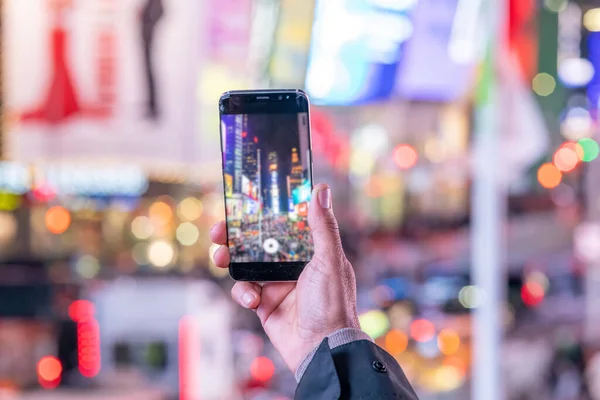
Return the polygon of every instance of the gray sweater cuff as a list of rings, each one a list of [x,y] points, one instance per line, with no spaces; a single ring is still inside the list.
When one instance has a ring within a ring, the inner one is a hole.
[[[370,337],[360,329],[352,328],[343,328],[327,336],[330,349],[333,349],[351,342],[362,340],[366,340],[373,341]],[[295,372],[295,377],[298,383],[299,382],[318,349],[318,346],[310,352],[303,360]]]

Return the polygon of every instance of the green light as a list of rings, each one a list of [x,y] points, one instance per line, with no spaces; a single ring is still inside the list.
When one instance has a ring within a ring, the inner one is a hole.
[[[578,143],[583,149],[584,154],[583,155],[582,161],[586,162],[590,162],[596,159],[600,152],[600,145],[594,140],[590,138],[584,138],[580,140],[579,139]]]
[[[368,334],[371,338],[375,339],[384,335],[388,331],[390,326],[390,322],[387,316],[383,311],[377,310],[373,310],[365,313],[359,316],[359,322],[361,327],[364,332]]]

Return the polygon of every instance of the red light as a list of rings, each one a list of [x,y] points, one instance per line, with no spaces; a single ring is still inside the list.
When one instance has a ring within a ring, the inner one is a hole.
[[[258,139],[255,135],[254,139],[253,139],[255,144],[258,143]]]
[[[247,132],[242,132],[242,138],[246,138],[247,136]]]
[[[50,389],[57,387],[60,382],[61,378],[62,370],[62,366],[60,362],[57,358],[50,356],[44,356],[38,363],[37,368],[38,380],[40,384],[43,388]]]
[[[96,320],[89,318],[88,319],[80,320],[77,325],[78,347],[78,368],[81,374],[87,378],[93,378],[98,374],[101,365],[99,325]]]
[[[396,164],[400,169],[405,170],[409,169],[415,166],[418,160],[418,154],[416,150],[411,146],[407,144],[399,144],[394,150],[393,157]]]
[[[543,300],[545,295],[543,286],[540,283],[531,281],[533,282],[527,282],[522,288],[521,293],[522,299],[525,304],[530,307],[534,307],[540,304]]]
[[[70,318],[75,322],[81,322],[85,320],[93,318],[95,312],[95,308],[93,304],[89,301],[85,300],[76,300],[69,306],[68,313]]]
[[[253,378],[261,382],[266,382],[270,380],[273,376],[275,371],[275,367],[273,363],[269,358],[265,357],[257,357],[251,364],[250,368],[250,372]]]
[[[413,321],[410,327],[410,332],[413,339],[419,342],[426,342],[432,339],[435,335],[435,328],[432,322],[422,319]]]
[[[200,334],[200,330],[196,321],[192,316],[184,316],[179,320],[178,335],[178,361],[179,383],[179,400],[191,400],[197,398],[198,388],[198,381],[199,371],[197,371],[200,355],[200,346],[198,338]]]

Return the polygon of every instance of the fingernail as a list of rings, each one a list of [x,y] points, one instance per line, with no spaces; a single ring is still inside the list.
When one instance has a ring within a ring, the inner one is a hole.
[[[255,299],[255,295],[250,292],[247,292],[242,295],[242,301],[248,308],[253,303]]]
[[[331,206],[331,190],[328,188],[318,192],[317,197],[318,195],[318,200],[321,207],[325,209],[329,209]]]

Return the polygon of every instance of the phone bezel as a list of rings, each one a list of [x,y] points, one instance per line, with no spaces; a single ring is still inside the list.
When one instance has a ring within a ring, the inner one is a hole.
[[[307,113],[310,175],[311,190],[313,186],[313,170],[312,147],[310,120],[310,104],[307,94],[299,89],[274,89],[272,90],[239,90],[226,92],[219,98],[219,107],[220,115],[286,113]],[[239,263],[229,262],[229,274],[234,280],[259,282],[274,281],[296,281],[309,261],[300,261],[296,262],[255,262]],[[219,127],[222,154],[223,133]],[[223,178],[223,186],[225,191],[225,182]],[[224,195],[224,203],[226,202]]]

